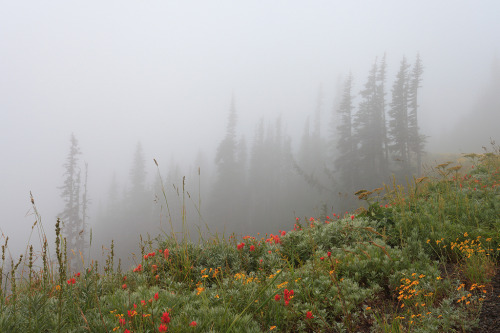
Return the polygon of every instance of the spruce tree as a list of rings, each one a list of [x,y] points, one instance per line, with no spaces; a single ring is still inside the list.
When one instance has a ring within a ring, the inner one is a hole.
[[[86,166],[84,183],[82,191],[81,176],[81,170],[78,157],[81,153],[78,142],[74,134],[71,134],[70,141],[70,149],[64,165],[65,170],[64,175],[65,176],[63,186],[58,188],[62,190],[61,195],[65,203],[63,211],[59,214],[59,218],[63,221],[63,234],[66,239],[68,251],[74,252],[76,255],[80,252],[84,252],[86,232],[85,224],[86,222],[89,199],[87,193],[87,168]]]
[[[392,88],[392,101],[390,105],[389,116],[390,116],[389,127],[389,134],[391,142],[390,149],[393,155],[394,160],[400,165],[399,170],[399,176],[407,176],[411,174],[410,151],[410,140],[409,121],[408,106],[409,84],[409,70],[410,66],[404,56]]]
[[[414,154],[416,159],[416,172],[419,177],[421,173],[422,156],[425,143],[425,136],[421,135],[420,132],[418,122],[418,89],[421,87],[420,84],[422,80],[423,68],[421,59],[418,53],[416,60],[410,75],[408,89],[408,113],[409,147],[410,152]]]
[[[239,191],[244,191],[243,186],[241,169],[242,165],[238,163],[238,148],[243,149],[242,145],[238,146],[236,135],[237,116],[234,98],[232,98],[227,122],[226,134],[224,138],[218,146],[215,158],[217,173],[216,180],[213,186],[210,208],[210,214],[214,222],[222,226],[234,221],[238,216],[241,203]],[[242,152],[239,157],[242,157]]]
[[[234,98],[232,98],[227,123],[226,133],[225,137],[219,145],[216,153],[215,162],[217,166],[218,176],[218,183],[223,187],[221,190],[229,186],[230,182],[234,180],[236,171],[236,150],[237,148],[236,131],[237,118]]]
[[[336,125],[338,137],[336,146],[338,155],[335,161],[335,165],[343,191],[350,193],[355,190],[355,179],[357,176],[356,169],[358,165],[357,158],[357,149],[352,125],[354,110],[352,92],[352,85],[353,81],[352,74],[349,74],[344,84],[344,89],[340,105],[337,112],[341,121]]]
[[[361,97],[361,101],[353,123],[355,130],[355,135],[360,163],[360,174],[358,186],[366,188],[376,186],[386,177],[386,167],[384,149],[385,140],[384,135],[385,130],[384,115],[382,97],[378,83],[380,80],[380,72],[376,60],[371,69],[363,90],[360,93]]]
[[[146,170],[143,150],[141,142],[138,142],[134,153],[132,167],[130,173],[131,180],[130,185],[130,196],[133,200],[142,197],[146,189]]]
[[[380,121],[379,125],[381,128],[381,136],[383,143],[383,158],[381,161],[381,166],[383,174],[387,174],[389,170],[389,145],[387,131],[386,108],[385,96],[386,94],[385,88],[386,74],[386,56],[385,53],[381,61],[377,75],[377,108],[379,116]]]
[[[138,141],[133,155],[132,166],[130,170],[130,178],[128,191],[126,199],[127,203],[126,207],[128,212],[127,217],[128,223],[135,224],[142,222],[143,224],[151,222],[152,214],[153,196],[146,183],[146,176],[147,174],[143,148],[141,143]]]

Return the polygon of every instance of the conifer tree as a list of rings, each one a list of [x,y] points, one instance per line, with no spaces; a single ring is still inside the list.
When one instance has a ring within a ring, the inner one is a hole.
[[[137,223],[141,221],[144,223],[151,221],[152,214],[153,196],[146,183],[146,175],[147,175],[143,149],[142,144],[138,142],[135,149],[133,157],[132,166],[130,170],[130,183],[126,199],[127,201],[127,219],[129,223]]]
[[[399,176],[406,176],[411,174],[410,163],[410,137],[409,126],[408,103],[409,81],[409,70],[410,66],[404,56],[403,58],[392,89],[392,101],[390,105],[389,116],[390,116],[389,127],[389,133],[391,141],[390,149],[396,162],[400,164],[399,172],[400,172]]]
[[[215,160],[217,172],[216,180],[213,187],[210,206],[211,216],[215,223],[226,225],[232,222],[238,216],[240,206],[242,205],[240,191],[244,191],[242,179],[241,165],[238,164],[238,143],[236,137],[237,116],[234,98],[232,98],[227,123],[226,135],[219,145],[216,153]],[[240,145],[240,150],[244,147]]]
[[[134,153],[132,167],[130,172],[131,180],[130,196],[133,199],[137,199],[138,197],[142,197],[146,189],[146,172],[144,156],[142,145],[140,142],[138,142]]]
[[[381,77],[380,73],[385,73],[384,71],[380,72],[376,60],[371,69],[363,90],[360,93],[362,99],[361,101],[353,123],[355,130],[355,136],[358,149],[358,154],[360,163],[360,174],[358,186],[366,188],[378,185],[386,176],[386,167],[384,149],[385,140],[384,135],[385,129],[383,103],[379,83]]]
[[[383,164],[382,168],[384,173],[388,173],[389,168],[388,164],[389,158],[389,146],[387,130],[386,109],[385,95],[386,95],[385,87],[386,75],[386,55],[385,53],[381,61],[377,75],[377,109],[379,114],[380,120],[381,133],[383,144],[383,150],[384,152],[382,164]]]
[[[422,155],[425,143],[425,137],[420,132],[418,121],[418,92],[422,80],[423,68],[421,59],[418,53],[416,60],[410,75],[408,89],[408,113],[409,147],[410,152],[414,154],[416,159],[416,172],[419,177],[421,174]]]
[[[357,152],[352,123],[354,110],[352,94],[352,74],[349,74],[344,85],[344,89],[340,105],[337,111],[341,122],[336,126],[338,135],[337,142],[337,149],[338,155],[335,161],[336,172],[338,172],[340,181],[343,191],[347,191],[349,193],[355,190],[356,169],[358,165],[356,156]]]
[[[225,137],[219,145],[216,153],[215,162],[217,166],[219,184],[223,185],[224,188],[234,180],[236,171],[236,150],[237,148],[236,131],[237,118],[234,98],[232,98],[228,117],[226,133]]]
[[[61,195],[65,203],[63,211],[59,215],[63,223],[63,233],[66,239],[68,251],[74,251],[75,253],[84,252],[86,232],[85,224],[86,222],[89,199],[87,193],[87,179],[88,171],[86,166],[84,183],[82,191],[81,176],[81,170],[78,157],[81,153],[78,142],[74,134],[71,134],[70,141],[70,150],[66,159],[64,176],[65,176],[63,186],[58,188],[62,190]]]

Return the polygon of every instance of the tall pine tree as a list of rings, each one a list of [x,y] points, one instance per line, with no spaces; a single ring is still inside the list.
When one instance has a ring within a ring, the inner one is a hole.
[[[336,170],[339,176],[339,182],[343,191],[351,193],[355,190],[355,180],[357,177],[357,168],[359,164],[357,160],[357,149],[353,129],[353,118],[354,110],[352,92],[352,74],[349,75],[344,84],[344,89],[341,102],[337,112],[340,117],[340,123],[337,124],[337,151],[338,155],[335,161]]]
[[[87,193],[87,167],[86,165],[84,182],[82,190],[81,171],[78,158],[81,153],[78,142],[74,134],[71,134],[70,141],[70,150],[66,159],[64,176],[65,176],[63,186],[59,187],[62,190],[61,195],[65,203],[63,211],[59,215],[63,223],[63,234],[65,237],[68,250],[72,251],[76,254],[80,252],[83,253],[85,249],[86,225],[87,212],[89,200]],[[72,269],[77,268],[74,265]]]
[[[360,93],[362,99],[359,105],[358,111],[354,119],[355,136],[357,144],[360,161],[360,174],[358,186],[364,188],[378,186],[382,180],[386,179],[387,171],[384,149],[385,141],[384,135],[385,131],[383,93],[380,88],[381,73],[385,73],[385,69],[380,72],[376,60],[371,69],[363,90]]]
[[[411,174],[410,151],[410,137],[409,126],[408,103],[409,81],[409,70],[410,66],[404,56],[403,58],[392,89],[392,101],[390,105],[389,116],[390,116],[389,127],[389,133],[391,142],[390,149],[396,162],[400,165],[397,175],[403,177]]]
[[[243,139],[238,143],[236,136],[237,117],[235,104],[233,96],[231,103],[227,123],[226,135],[219,145],[216,153],[215,160],[217,171],[216,183],[213,186],[210,208],[210,214],[215,223],[221,226],[225,226],[230,223],[235,223],[240,216],[242,207],[245,204],[242,197],[245,191],[244,186],[244,175],[243,171],[245,166],[242,164],[246,162],[246,153],[245,140]]]
[[[422,156],[425,143],[425,136],[420,133],[418,122],[418,92],[422,80],[423,68],[421,59],[419,54],[417,54],[416,60],[410,75],[408,90],[408,113],[409,147],[410,152],[415,156],[416,168],[417,175],[420,176],[421,174]]]

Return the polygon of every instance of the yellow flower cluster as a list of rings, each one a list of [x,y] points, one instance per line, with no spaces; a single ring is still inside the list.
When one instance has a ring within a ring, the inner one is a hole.
[[[220,266],[216,268],[210,268],[208,272],[207,273],[207,268],[202,269],[200,273],[201,273],[203,279],[204,278],[208,278],[210,274],[212,278],[216,278],[217,276],[221,271],[221,267]]]
[[[457,300],[457,304],[458,303],[464,302],[467,306],[471,303],[470,298],[472,297],[472,293],[470,292],[463,296],[461,298]],[[485,285],[481,285],[476,283],[473,283],[469,289],[469,291],[472,291],[476,289],[481,289],[482,293],[487,293],[487,290],[485,289]],[[461,283],[457,289],[457,291],[464,290],[465,290],[465,284]],[[484,298],[479,297],[481,298],[478,298],[478,301],[484,301]]]
[[[278,285],[277,284],[277,289],[281,289],[287,286],[288,282],[286,281],[282,283]]]
[[[484,249],[480,240],[481,236],[478,236],[475,240],[473,239],[467,239],[459,243],[457,238],[455,242],[451,242],[451,248],[452,250],[456,248],[458,248],[463,255],[467,258],[471,258],[475,253],[483,253],[489,256],[490,248],[488,252]],[[466,237],[469,235],[465,232],[464,237]]]
[[[433,301],[434,292],[423,289],[421,281],[427,276],[423,274],[412,273],[410,277],[404,277],[400,280],[401,284],[397,289],[398,291],[398,301],[401,303],[400,308],[405,308],[407,313],[406,317],[402,315],[396,317],[396,319],[401,320],[407,319],[409,325],[413,325],[417,319],[422,318],[431,314],[431,312],[427,309]]]
[[[414,297],[416,297],[422,294],[423,290],[419,289],[418,285],[420,284],[420,280],[426,276],[421,274],[416,278],[417,273],[412,273],[411,279],[405,277],[400,280],[401,284],[397,289],[399,289],[399,293],[398,300],[400,301],[404,300],[408,300]],[[405,307],[403,303],[401,307]]]
[[[243,283],[241,284],[247,284],[252,282],[259,283],[260,281],[255,277],[249,277],[247,276],[243,273],[236,273],[234,276],[235,280],[239,280]]]

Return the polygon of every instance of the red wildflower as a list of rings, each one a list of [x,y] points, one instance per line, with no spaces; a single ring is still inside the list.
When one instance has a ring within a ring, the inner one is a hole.
[[[148,255],[144,255],[144,258],[145,260],[148,259]]]
[[[155,293],[154,298],[156,300],[160,299],[159,298],[159,294],[157,293],[159,292]]]
[[[246,243],[241,242],[243,243],[241,243],[237,245],[237,249],[240,250],[243,248],[244,248],[245,244]]]
[[[71,284],[75,284],[76,283],[76,279],[74,278],[72,278],[66,281],[68,282],[66,283]]]
[[[313,216],[312,218],[311,216],[310,221],[313,222],[314,220]]]
[[[271,243],[274,242],[274,244],[280,244],[281,242],[280,237],[279,239],[279,235],[275,235],[271,234],[269,239],[266,240],[267,243]]]
[[[355,216],[353,215],[351,215],[351,220],[353,220]]]
[[[170,321],[171,320],[168,312],[164,312],[162,316],[161,321],[166,324],[168,324]]]
[[[159,332],[167,332],[167,326],[163,324],[161,324],[158,328]]]
[[[145,300],[141,300],[142,307],[143,306],[147,305],[146,304],[146,301]]]
[[[122,326],[124,326],[126,324],[126,320],[124,318],[120,318],[119,320],[119,324]]]
[[[286,235],[286,231],[281,231],[281,236],[285,236]]]
[[[127,287],[126,283],[125,285],[124,283],[122,286],[122,289],[126,289]]]
[[[324,258],[325,257],[320,257],[320,261],[321,259],[323,262]]]
[[[126,330],[125,328],[124,333],[130,333],[130,332],[127,328]]]
[[[313,319],[314,317],[311,311],[308,311],[306,314],[306,318],[309,319]]]
[[[193,327],[197,326],[197,325],[196,321],[193,321],[188,325]]]
[[[156,272],[157,268],[157,265],[153,264],[152,267],[152,271],[153,273]]]
[[[169,255],[169,251],[170,250],[166,249],[164,251],[164,258],[167,259]]]
[[[331,257],[331,253],[329,250],[327,253],[328,258],[329,257]]]
[[[283,293],[284,295],[285,305],[286,307],[289,303],[289,302],[294,294],[294,291],[292,290],[285,289]]]
[[[79,272],[75,274],[75,277],[80,277],[81,273]]]
[[[251,251],[251,252],[255,250],[255,246],[253,245],[251,245],[249,251]]]
[[[278,294],[276,294],[274,298],[275,298],[275,301],[279,301],[281,298],[282,297]]]
[[[140,264],[132,271],[134,272],[138,272],[142,271],[142,265]]]

